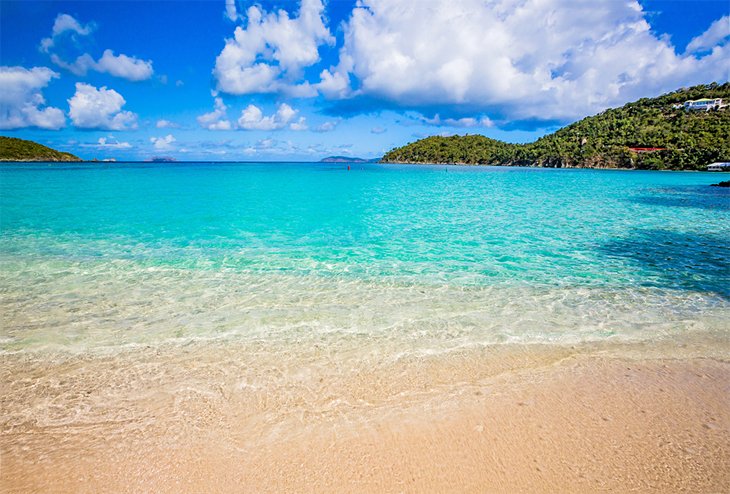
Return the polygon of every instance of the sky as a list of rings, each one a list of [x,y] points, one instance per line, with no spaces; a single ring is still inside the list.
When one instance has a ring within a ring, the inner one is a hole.
[[[726,0],[295,0],[251,2],[242,0],[0,1],[0,135],[29,139],[87,159],[148,160],[156,157],[213,161],[316,161],[331,154],[375,159],[394,147],[431,135],[480,134],[510,142],[528,142],[577,120],[634,100],[701,83],[727,82],[730,77],[730,2]]]

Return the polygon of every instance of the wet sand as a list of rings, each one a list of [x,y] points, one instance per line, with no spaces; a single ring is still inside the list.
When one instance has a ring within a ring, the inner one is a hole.
[[[728,492],[730,488],[730,362],[722,356],[632,357],[631,352],[577,351],[567,348],[486,350],[449,357],[406,362],[369,372],[366,366],[325,374],[323,370],[254,382],[244,374],[251,362],[235,357],[241,350],[192,349],[169,354],[152,349],[135,353],[128,368],[118,356],[37,361],[28,356],[3,356],[0,488],[3,492],[356,492]]]

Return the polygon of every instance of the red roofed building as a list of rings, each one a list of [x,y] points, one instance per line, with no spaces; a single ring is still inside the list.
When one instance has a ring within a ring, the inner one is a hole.
[[[664,150],[667,148],[661,147],[630,147],[629,149],[634,152],[639,153],[651,152]]]

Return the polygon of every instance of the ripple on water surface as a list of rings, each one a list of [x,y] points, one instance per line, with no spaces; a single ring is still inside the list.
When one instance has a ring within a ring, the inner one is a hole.
[[[226,338],[282,340],[298,344],[333,343],[338,337],[378,341],[385,355],[510,342],[572,343],[604,339],[629,340],[678,337],[687,332],[721,332],[728,308],[730,265],[721,248],[730,236],[730,194],[708,186],[717,176],[708,174],[452,167],[414,167],[363,165],[348,173],[344,167],[312,164],[246,164],[122,165],[111,166],[49,167],[11,165],[0,169],[2,224],[0,278],[3,325],[0,342],[4,351],[52,348],[77,352],[132,344]]]

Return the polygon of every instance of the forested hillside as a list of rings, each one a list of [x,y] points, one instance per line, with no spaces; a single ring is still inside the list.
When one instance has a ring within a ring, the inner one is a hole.
[[[0,136],[0,161],[81,161],[81,159],[69,153],[57,151],[32,141],[15,138]]]
[[[450,163],[563,167],[589,167],[659,169],[702,169],[713,161],[730,161],[730,108],[726,106],[708,111],[688,110],[679,106],[686,101],[704,98],[722,98],[725,105],[730,103],[730,83],[719,85],[714,83],[680,90],[655,98],[646,98],[584,119],[528,144],[510,144],[476,135],[445,137],[429,137],[388,152],[383,158],[383,162]]]

